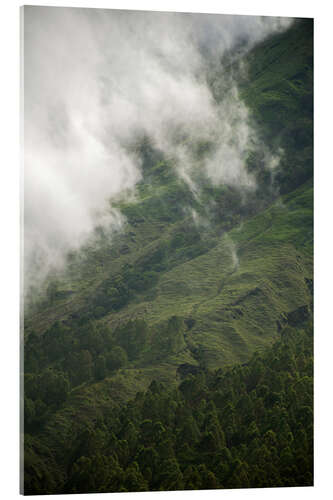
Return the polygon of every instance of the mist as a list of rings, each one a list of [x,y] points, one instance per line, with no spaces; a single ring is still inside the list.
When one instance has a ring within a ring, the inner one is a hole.
[[[256,43],[272,33],[287,28],[293,20],[285,18],[168,13],[49,7],[24,7],[24,260],[26,287],[34,281],[41,281],[50,270],[62,266],[67,251],[80,248],[98,225],[103,225],[111,231],[122,229],[125,220],[116,209],[110,210],[110,199],[135,195],[135,186],[141,178],[141,158],[128,146],[139,134],[148,136],[156,148],[172,159],[177,172],[196,193],[199,189],[192,174],[197,162],[193,159],[192,145],[199,141],[208,141],[214,146],[200,165],[212,183],[252,187],[255,182],[245,168],[245,156],[256,141],[256,133],[250,124],[248,109],[239,97],[236,81],[227,74],[221,77],[223,83],[221,97],[217,103],[206,77],[211,68],[220,65],[223,54],[240,47],[243,54]],[[278,160],[268,156],[266,161],[275,165]]]

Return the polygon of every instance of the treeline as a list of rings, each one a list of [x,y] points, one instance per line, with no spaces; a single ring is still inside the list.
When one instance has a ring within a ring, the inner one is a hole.
[[[287,326],[281,333],[281,338],[266,353],[256,353],[247,364],[211,372],[203,368],[182,379],[178,388],[170,390],[154,380],[145,393],[138,392],[135,399],[82,431],[71,457],[67,457],[67,470],[62,484],[56,481],[56,475],[48,467],[47,460],[38,464],[38,476],[34,469],[35,451],[27,435],[25,471],[25,494],[100,492],[226,488],[304,486],[313,484],[313,388],[312,327],[298,329]],[[53,456],[44,441],[43,454]]]
[[[84,324],[80,322],[70,321],[69,326],[62,322],[57,322],[41,336],[31,333],[28,338],[25,345],[25,367],[24,384],[25,406],[25,430],[33,433],[40,430],[49,416],[66,401],[71,389],[81,384],[102,380],[124,366],[144,349],[147,340],[150,333],[146,322],[141,319],[128,322],[112,331],[109,327],[91,322]]]
[[[24,385],[25,407],[25,430],[31,433],[39,432],[49,416],[65,402],[72,389],[84,383],[92,383],[100,381],[115,374],[117,370],[134,364],[141,366],[177,352],[185,347],[184,335],[185,325],[180,317],[172,316],[165,324],[161,324],[158,328],[151,329],[143,319],[130,320],[112,329],[105,325],[92,322],[82,323],[82,321],[56,322],[41,336],[32,333],[28,336],[25,346],[25,366]]]

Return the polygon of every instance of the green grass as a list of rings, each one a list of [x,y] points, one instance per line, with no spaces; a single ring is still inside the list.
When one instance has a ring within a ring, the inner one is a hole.
[[[311,302],[311,298],[305,279],[312,277],[312,186],[307,184],[292,194],[283,197],[270,208],[221,237],[216,246],[204,254],[162,273],[150,301],[148,293],[139,297],[117,313],[112,313],[103,319],[112,326],[136,317],[143,317],[152,329],[159,330],[173,314],[185,319],[191,317],[196,323],[186,336],[203,349],[203,361],[213,367],[246,360],[252,352],[268,345],[277,337],[277,321],[282,321],[289,312]],[[191,352],[185,349],[177,358],[179,363],[191,360]],[[239,260],[237,266],[232,258],[235,251]]]

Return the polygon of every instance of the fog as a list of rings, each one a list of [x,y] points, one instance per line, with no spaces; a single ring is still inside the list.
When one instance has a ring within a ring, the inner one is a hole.
[[[255,17],[166,13],[47,7],[24,7],[24,257],[26,287],[34,280],[42,280],[50,269],[60,267],[68,250],[79,248],[87,239],[98,223],[119,230],[125,220],[116,209],[110,210],[110,198],[135,195],[135,185],[141,179],[141,160],[128,146],[138,134],[144,134],[173,162],[177,171],[196,193],[198,188],[192,176],[193,160],[190,146],[198,141],[210,141],[213,145],[211,154],[206,157],[201,166],[213,182],[252,186],[255,180],[246,172],[244,161],[246,154],[256,140],[256,133],[250,125],[247,109],[239,97],[236,81],[226,73],[219,103],[214,97],[206,76],[213,66],[219,67],[223,53],[241,47],[243,53],[269,34],[286,28],[291,23],[290,19]],[[267,163],[275,165],[278,160],[267,156]]]

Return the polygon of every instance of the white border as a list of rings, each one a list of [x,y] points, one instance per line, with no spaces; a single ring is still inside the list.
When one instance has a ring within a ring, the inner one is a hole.
[[[333,130],[332,123],[332,91],[333,87],[332,68],[332,9],[327,1],[285,0],[273,2],[250,0],[224,2],[208,0],[159,0],[81,1],[27,2],[31,5],[72,6],[150,10],[205,12],[231,14],[274,15],[297,17],[315,17],[315,184],[316,188],[315,205],[315,296],[315,389],[316,471],[314,488],[301,488],[258,490],[217,490],[204,493],[200,491],[163,493],[113,494],[117,498],[147,499],[159,496],[174,500],[189,498],[201,499],[203,494],[213,498],[241,499],[246,498],[289,498],[294,500],[312,498],[330,498],[332,489],[332,434],[333,424],[331,386],[332,382],[331,361],[333,350],[331,319],[332,299],[332,268],[330,264],[333,255],[331,239],[332,215],[331,199],[333,162],[331,148]],[[19,190],[20,183],[19,168],[19,7],[22,3],[15,0],[1,1],[1,40],[0,45],[1,77],[0,107],[1,125],[1,145],[0,154],[2,178],[0,199],[1,229],[1,321],[2,346],[1,353],[1,442],[1,494],[3,498],[10,499],[19,497],[19,410],[18,399],[19,377]],[[100,499],[95,495],[73,495],[79,498]],[[52,498],[62,498],[57,495]]]

